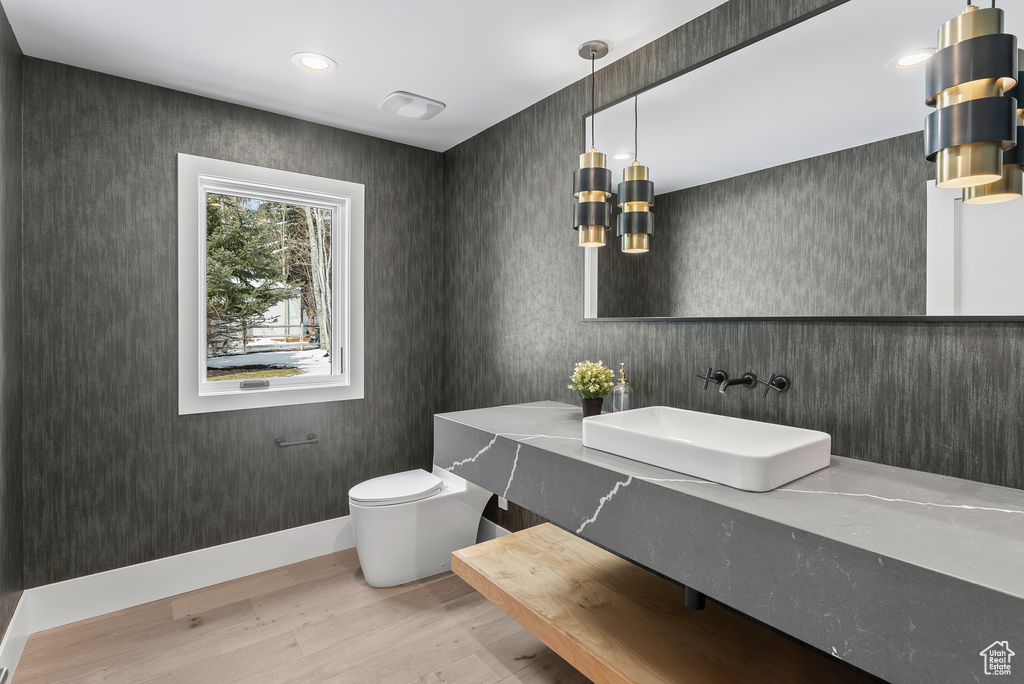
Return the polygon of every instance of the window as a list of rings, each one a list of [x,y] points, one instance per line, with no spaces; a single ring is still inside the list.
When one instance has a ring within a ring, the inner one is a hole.
[[[179,414],[183,414],[363,398],[363,185],[188,155],[178,154],[179,245]]]

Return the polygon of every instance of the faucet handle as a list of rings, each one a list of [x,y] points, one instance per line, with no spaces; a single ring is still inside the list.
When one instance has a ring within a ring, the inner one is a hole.
[[[758,378],[758,382],[764,385],[762,396],[766,397],[770,389],[780,393],[785,391],[789,388],[790,384],[787,378],[784,376],[771,373],[768,380]]]
[[[714,372],[712,367],[708,367],[704,376],[697,372],[697,377],[698,377],[704,380],[703,387],[704,390],[708,389],[710,383],[713,382],[719,385],[724,382],[727,378],[726,374],[720,370]]]

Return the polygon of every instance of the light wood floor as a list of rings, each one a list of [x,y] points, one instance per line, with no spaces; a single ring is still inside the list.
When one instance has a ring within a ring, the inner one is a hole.
[[[451,572],[386,590],[371,588],[363,581],[355,551],[349,550],[32,635],[29,639],[13,679],[13,684],[58,684],[68,682],[211,684],[242,682],[284,684],[292,682],[373,683],[401,684],[588,683],[587,679]]]

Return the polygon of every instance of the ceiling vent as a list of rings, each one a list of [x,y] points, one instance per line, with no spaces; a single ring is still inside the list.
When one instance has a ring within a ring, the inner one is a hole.
[[[396,91],[387,96],[380,104],[380,109],[406,118],[421,120],[431,119],[445,109],[446,105],[442,102],[404,91]]]

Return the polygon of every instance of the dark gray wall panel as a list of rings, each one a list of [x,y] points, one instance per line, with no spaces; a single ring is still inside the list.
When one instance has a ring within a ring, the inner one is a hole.
[[[25,67],[25,133],[24,434],[34,436],[25,442],[25,571],[30,587],[344,515],[349,487],[368,477],[429,465],[433,400],[440,382],[442,289],[430,286],[443,253],[436,235],[440,216],[442,155],[340,130],[30,58]],[[359,182],[366,185],[366,400],[186,416],[177,415],[176,156],[179,152]],[[278,451],[272,440],[299,437],[315,431],[321,445]]]
[[[22,566],[22,511],[21,408],[22,404],[21,357],[21,322],[22,300],[21,275],[21,210],[22,120],[21,93],[23,57],[5,13],[0,6],[0,636],[5,632],[23,589]]]
[[[639,255],[623,255],[616,245],[600,251],[599,315],[605,317],[893,316],[926,314],[926,259],[927,207],[925,186],[933,167],[920,154],[922,133],[918,132],[659,196],[655,204],[655,236],[651,252]]]
[[[850,0],[730,0],[696,19],[673,30],[621,59],[604,66],[597,64],[601,70],[597,83],[597,104],[599,108],[627,97],[636,92],[740,48],[751,42],[833,7],[844,4]],[[579,123],[580,141],[582,146],[582,114]],[[589,86],[586,107],[580,112],[589,112]]]
[[[1020,323],[867,323],[787,322],[583,323],[583,256],[571,228],[571,180],[582,142],[582,118],[589,108],[589,86],[584,79],[445,153],[445,225],[460,238],[451,245],[447,336],[453,353],[446,388],[446,411],[544,399],[575,400],[566,386],[574,362],[580,360],[627,361],[640,405],[662,404],[819,429],[831,433],[836,454],[1024,489],[1022,456],[1024,329]],[[597,73],[602,102],[617,98],[828,3],[732,1]],[[793,380],[792,391],[765,399],[753,392],[735,388],[724,395],[702,390],[694,374],[710,365],[731,373],[784,373]],[[914,205],[917,200],[892,194],[889,203]]]

